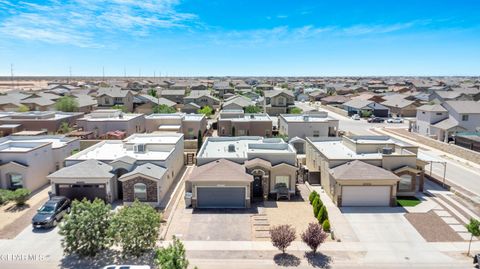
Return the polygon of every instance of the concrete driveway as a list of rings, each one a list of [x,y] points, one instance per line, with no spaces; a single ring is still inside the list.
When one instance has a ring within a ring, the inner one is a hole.
[[[251,218],[252,214],[256,213],[256,208],[246,209],[198,209],[194,210],[190,208],[186,209],[182,198],[175,210],[168,230],[165,239],[170,240],[174,235],[178,237],[182,240],[207,241],[250,241],[252,237],[251,224]]]
[[[365,255],[362,262],[366,264],[404,264],[405,262],[419,265],[423,264],[450,263],[456,262],[453,258],[444,254],[428,243],[424,239],[408,221],[404,216],[405,212],[403,208],[399,207],[342,207],[342,212],[349,222],[361,244],[366,251]]]

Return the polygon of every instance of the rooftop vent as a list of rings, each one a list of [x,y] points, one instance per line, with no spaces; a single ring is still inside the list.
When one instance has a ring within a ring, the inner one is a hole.
[[[228,147],[228,152],[235,152],[235,145],[233,144],[229,144]]]
[[[389,155],[393,153],[393,149],[389,147],[385,147],[383,148],[382,149],[382,154]]]

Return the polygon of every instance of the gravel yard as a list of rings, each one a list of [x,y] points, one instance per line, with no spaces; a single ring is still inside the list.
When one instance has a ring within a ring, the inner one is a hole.
[[[427,242],[453,242],[464,241],[458,234],[437,215],[432,211],[425,213],[406,213],[405,217],[415,228],[422,236]]]

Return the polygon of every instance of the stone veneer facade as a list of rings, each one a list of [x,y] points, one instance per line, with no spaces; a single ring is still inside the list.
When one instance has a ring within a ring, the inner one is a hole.
[[[138,183],[142,183],[146,185],[147,187],[147,200],[141,202],[158,202],[158,191],[157,182],[143,177],[135,177],[135,178],[124,181],[122,185],[123,191],[123,201],[126,202],[133,202],[135,198],[134,197],[134,185]]]

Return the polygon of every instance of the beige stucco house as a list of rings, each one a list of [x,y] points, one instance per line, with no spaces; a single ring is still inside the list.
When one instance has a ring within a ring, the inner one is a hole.
[[[48,184],[47,175],[63,167],[64,165],[64,159],[71,155],[75,150],[79,150],[80,144],[78,139],[61,136],[47,136],[11,136],[0,138],[0,157],[1,161],[0,168],[0,188],[5,189],[10,189],[25,188],[34,191]]]
[[[120,110],[108,109],[99,109],[87,114],[82,118],[77,119],[77,125],[84,131],[93,132],[94,137],[107,137],[109,132],[114,132],[119,131],[124,132],[126,136],[133,135],[131,134],[145,132],[145,119],[143,114],[124,113]]]
[[[312,184],[320,184],[326,192],[338,206],[393,206],[397,196],[412,196],[419,191],[423,191],[425,161],[420,160],[417,155],[418,147],[396,141],[387,136],[345,136],[340,138],[326,137],[313,138],[307,136],[306,157],[306,164],[302,169],[302,175]],[[348,177],[340,177],[342,170],[348,170]],[[341,167],[349,162],[349,165]],[[362,161],[360,163],[352,161]]]
[[[264,113],[252,114],[246,113],[242,110],[222,110],[219,114],[219,116],[217,120],[218,124],[218,136],[259,136],[270,137],[272,134],[272,130],[273,122],[269,115]]]
[[[145,127],[147,133],[154,132],[178,132],[184,134],[185,139],[197,139],[199,132],[203,136],[207,129],[207,121],[206,117],[202,114],[171,113],[173,114],[152,114],[145,116]]]

